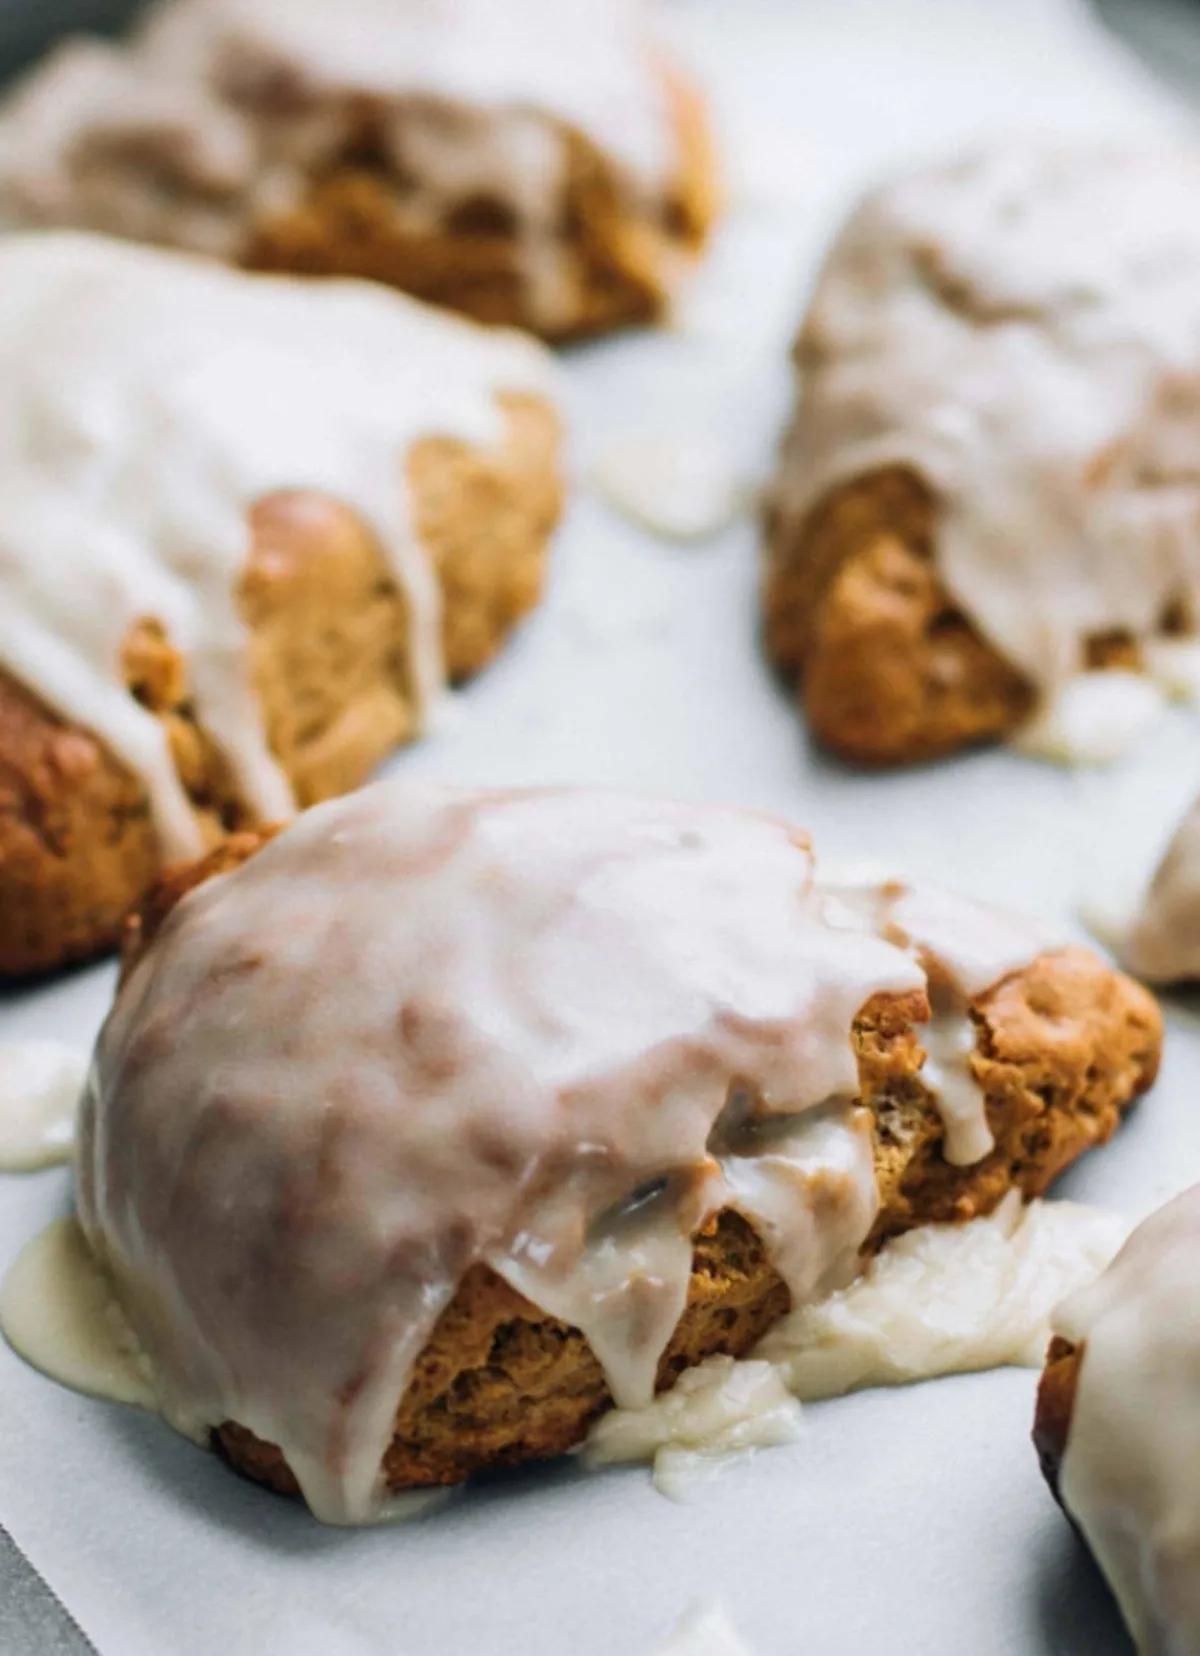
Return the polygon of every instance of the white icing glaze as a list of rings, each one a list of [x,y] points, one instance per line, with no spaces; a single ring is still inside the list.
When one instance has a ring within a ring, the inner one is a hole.
[[[0,1171],[31,1171],[71,1159],[76,1106],[87,1074],[87,1060],[81,1054],[54,1041],[30,1039],[0,1044]]]
[[[429,231],[463,204],[482,198],[500,202],[513,214],[532,308],[547,328],[569,319],[571,251],[561,223],[570,134],[580,133],[602,153],[635,207],[656,203],[679,162],[661,69],[636,0],[289,0],[166,0],[123,48],[91,41],[71,41],[26,81],[0,123],[0,204],[20,223],[80,225],[236,258],[260,224],[302,204],[315,177],[360,140],[365,118],[390,166],[391,202],[410,230]]]
[[[721,1209],[737,1209],[754,1227],[799,1306],[851,1279],[878,1207],[869,1113],[860,1106],[851,1024],[875,993],[919,993],[934,971],[964,996],[1008,971],[1019,934],[1025,960],[1040,948],[1028,927],[1007,926],[960,901],[889,887],[854,904],[813,889],[806,841],[786,824],[762,815],[581,792],[470,793],[395,780],[312,811],[236,873],[209,882],[183,900],[123,987],[100,1041],[81,1115],[76,1188],[81,1219],[156,1367],[167,1417],[194,1434],[231,1419],[281,1447],[314,1512],[331,1521],[362,1521],[380,1510],[379,1468],[412,1364],[471,1264],[484,1262],[544,1311],[584,1331],[621,1406],[650,1405],[660,1359],[687,1297],[694,1235]]]
[[[77,1187],[81,1215],[173,1397],[172,1417],[211,1424],[233,1418],[283,1449],[315,1512],[333,1520],[371,1516],[383,1449],[412,1363],[471,1261],[485,1261],[526,1295],[586,1332],[621,1403],[649,1403],[658,1359],[687,1292],[693,1233],[727,1204],[762,1218],[764,1238],[799,1300],[847,1279],[877,1207],[872,1152],[857,1094],[850,1024],[872,994],[920,989],[920,969],[890,945],[823,924],[802,838],[768,817],[578,793],[471,795],[392,782],[309,813],[244,868],[189,895],[125,986],[102,1037],[82,1118]],[[759,1132],[766,1154],[757,1181],[742,1176]],[[793,1209],[785,1224],[778,1192],[790,1185]]]
[[[1128,1233],[1129,1224],[1118,1216],[1072,1203],[1035,1201],[1026,1207],[1012,1191],[993,1215],[960,1225],[929,1225],[889,1242],[855,1283],[819,1304],[797,1310],[767,1334],[753,1355],[778,1365],[796,1396],[808,1402],[871,1386],[908,1383],[944,1375],[1011,1365],[1039,1367],[1044,1359],[1053,1309],[1064,1294],[1090,1280],[1108,1264]]]
[[[769,1331],[746,1362],[715,1358],[684,1375],[673,1389],[642,1410],[611,1412],[593,1427],[584,1455],[590,1465],[652,1460],[656,1485],[667,1494],[687,1497],[718,1457],[794,1441],[800,1428],[799,1400],[816,1401],[868,1387],[914,1383],[936,1377],[1012,1365],[1040,1368],[1046,1354],[1053,1309],[1064,1295],[1090,1281],[1107,1266],[1129,1233],[1129,1223],[1117,1215],[1067,1202],[1023,1202],[1012,1191],[992,1215],[957,1225],[926,1225],[889,1242],[853,1283],[823,1300],[796,1310]]]
[[[994,1141],[987,1119],[986,1097],[974,1074],[975,1028],[969,1012],[970,1003],[1058,940],[1032,920],[968,901],[940,889],[894,881],[847,885],[821,880],[827,924],[882,936],[917,959],[926,973],[933,1016],[921,1032],[926,1054],[921,1074],[940,1112],[944,1129],[943,1157],[955,1166],[974,1165],[992,1151]]]
[[[927,480],[938,501],[935,556],[945,586],[981,631],[1048,696],[1087,666],[1087,640],[1116,630],[1141,643],[1161,639],[1168,614],[1179,606],[1189,626],[1200,611],[1200,496],[1194,458],[1200,435],[1200,227],[1191,206],[1200,182],[1200,153],[1023,148],[1004,151],[909,178],[870,195],[843,231],[820,279],[798,350],[803,397],[782,458],[777,494],[779,555],[786,557],[815,503],[837,484],[887,466],[906,465]]]
[[[1011,745],[1024,753],[1069,765],[1105,765],[1115,762],[1136,747],[1140,739],[1163,713],[1168,696],[1154,676],[1122,669],[1087,671],[1068,680],[1038,708],[1033,718],[1011,738]],[[1157,671],[1168,674],[1170,658],[1163,658]],[[1181,673],[1173,681],[1178,687],[1183,682]]]
[[[728,526],[746,501],[747,490],[720,445],[697,438],[624,438],[610,443],[600,454],[592,474],[609,503],[636,524],[663,538],[684,541],[709,539]]]
[[[1145,672],[1169,700],[1188,703],[1200,701],[1200,643],[1190,638],[1165,637],[1144,642],[1142,653]]]
[[[691,1608],[654,1650],[654,1656],[751,1656],[751,1652],[735,1629],[724,1608],[718,1603]]]
[[[411,672],[416,700],[428,705],[442,682],[438,582],[409,522],[405,462],[410,445],[425,436],[446,435],[485,445],[503,433],[498,393],[547,387],[545,354],[519,336],[485,331],[368,284],[303,282],[241,275],[183,257],[65,233],[14,236],[0,243],[0,466],[6,481],[0,508],[0,663],[62,715],[96,732],[146,783],[167,854],[182,857],[202,850],[198,827],[173,764],[163,726],[129,695],[121,679],[121,647],[138,619],[155,618],[186,659],[198,720],[227,759],[247,807],[263,819],[286,817],[293,808],[292,791],[270,752],[249,676],[236,590],[250,552],[249,511],[276,489],[307,487],[350,505],[375,532],[407,600]]]
[[[1151,982],[1168,983],[1200,978],[1200,800],[1183,818],[1148,888],[1138,893],[1135,901],[1126,901],[1126,892],[1110,905],[1093,904],[1088,913],[1100,936],[1106,928],[1107,940],[1130,970]]]
[[[149,1362],[140,1351],[112,1289],[74,1218],[63,1218],[35,1236],[20,1253],[0,1286],[0,1327],[11,1346],[32,1365],[62,1384],[89,1394],[153,1410],[158,1406]]]
[[[672,1388],[661,1393],[645,1409],[616,1409],[601,1417],[589,1434],[582,1456],[590,1468],[645,1460],[653,1463],[655,1485],[662,1493],[685,1500],[698,1479],[702,1480],[715,1463],[763,1447],[775,1447],[797,1440],[801,1427],[800,1406],[787,1388],[778,1370],[770,1363],[715,1356],[683,1373]]]
[[[1200,1648],[1200,1506],[1195,1473],[1200,1463],[1200,1408],[1196,1386],[1200,1365],[1200,1190],[1199,1186],[1172,1201],[1138,1228],[1109,1270],[1098,1281],[1073,1295],[1055,1314],[1053,1331],[1083,1349],[1060,1480],[1062,1496],[1110,1583],[1139,1650],[1147,1656],[1190,1656]]]

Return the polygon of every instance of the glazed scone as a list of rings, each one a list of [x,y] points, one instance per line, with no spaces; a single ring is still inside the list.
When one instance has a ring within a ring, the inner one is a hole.
[[[1200,152],[1022,148],[923,173],[877,190],[859,207],[832,247],[796,346],[799,406],[783,445],[768,513],[764,609],[767,651],[798,688],[813,733],[833,751],[874,766],[929,759],[984,740],[1017,737],[1046,747],[1104,745],[1127,714],[1137,722],[1157,700],[1146,673],[1177,693],[1184,649],[1194,681],[1200,658],[1194,637],[1200,594],[1200,490],[1192,460],[1200,435],[1200,228],[1191,209],[1200,180]]]
[[[1139,1227],[1107,1272],[1094,1285],[1069,1298],[1055,1316],[1056,1332],[1040,1387],[1034,1436],[1045,1476],[1105,1572],[1141,1656],[1193,1656],[1200,1648],[1200,1502],[1195,1473],[1200,1460],[1200,1286],[1196,1266],[1200,1242],[1200,1186],[1170,1202]]]
[[[1080,948],[1047,949],[1035,929],[964,901],[900,886],[830,890],[816,886],[806,837],[767,815],[578,791],[465,792],[394,780],[312,810],[278,837],[247,835],[155,892],[133,930],[124,976],[81,1107],[76,1186],[79,1218],[150,1363],[166,1417],[258,1479],[304,1495],[318,1516],[340,1522],[374,1517],[390,1491],[457,1483],[474,1472],[568,1451],[612,1400],[639,1408],[686,1367],[715,1352],[741,1354],[787,1310],[847,1281],[881,1240],[927,1220],[962,1220],[991,1210],[1013,1187],[1032,1196],[1082,1151],[1106,1139],[1155,1074],[1162,1030],[1152,998]]]
[[[1113,941],[1122,962],[1136,975],[1159,985],[1200,980],[1200,800],[1186,814],[1127,925]]]
[[[72,39],[29,75],[0,112],[0,215],[17,225],[79,227],[199,251],[253,268],[370,277],[488,322],[523,326],[557,341],[659,319],[688,257],[700,250],[715,210],[715,170],[703,100],[655,41],[637,0],[218,0],[162,0],[125,45]]]
[[[558,428],[548,356],[531,340],[472,325],[366,283],[315,284],[239,273],[181,255],[66,233],[32,233],[0,242],[0,458],[6,482],[0,506],[0,978],[44,971],[113,946],[126,911],[165,863],[195,857],[227,830],[271,819],[359,784],[394,747],[418,734],[443,685],[480,669],[539,593],[546,546],[559,509]]]

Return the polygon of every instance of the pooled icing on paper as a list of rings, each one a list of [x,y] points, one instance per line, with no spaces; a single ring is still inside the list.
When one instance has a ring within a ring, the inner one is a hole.
[[[394,780],[311,811],[234,873],[206,882],[181,901],[124,984],[100,1040],[80,1115],[76,1197],[81,1224],[151,1363],[164,1415],[193,1437],[231,1420],[280,1447],[315,1514],[330,1521],[361,1522],[382,1512],[381,1465],[413,1364],[470,1266],[484,1263],[542,1310],[583,1331],[621,1407],[651,1404],[661,1357],[688,1297],[694,1235],[725,1208],[745,1216],[800,1307],[852,1279],[878,1210],[871,1114],[861,1103],[852,1025],[875,994],[921,994],[928,980],[913,938],[940,972],[987,984],[1011,970],[1012,938],[968,905],[891,888],[833,923],[803,835],[770,816],[579,791],[470,792]],[[903,942],[875,934],[874,915]],[[1041,942],[1024,932],[1027,960]]]
[[[609,503],[631,522],[664,539],[685,542],[708,540],[729,526],[751,493],[721,444],[701,437],[678,436],[634,436],[611,440],[600,453],[593,469],[594,480]]]
[[[674,1498],[685,1499],[696,1478],[703,1480],[713,1465],[756,1449],[779,1446],[795,1441],[801,1430],[800,1406],[773,1364],[716,1355],[684,1371],[671,1388],[658,1394],[644,1409],[615,1409],[600,1417],[590,1431],[583,1452],[584,1464],[591,1468],[631,1462],[652,1461],[656,1488]]]
[[[86,1393],[154,1411],[158,1405],[151,1370],[137,1343],[114,1292],[74,1218],[61,1218],[36,1235],[22,1250],[0,1285],[0,1325],[8,1342],[26,1360],[62,1384]]]
[[[1041,1368],[1049,1340],[1051,1316],[1061,1297],[1090,1282],[1108,1265],[1129,1233],[1129,1223],[1118,1215],[1068,1202],[1023,1201],[1013,1190],[992,1214],[958,1225],[923,1225],[887,1243],[852,1284],[820,1301],[797,1309],[771,1328],[747,1360],[713,1359],[686,1373],[672,1390],[641,1411],[615,1410],[595,1423],[583,1453],[591,1465],[651,1460],[657,1488],[680,1499],[710,1476],[714,1460],[793,1441],[799,1433],[800,1402],[813,1402],[869,1387],[897,1385],[1011,1365]]]
[[[1200,270],[1200,225],[1192,208],[1200,185],[1200,151],[1023,147],[919,174],[874,192],[851,218],[828,258],[797,349],[803,397],[781,461],[776,500],[781,557],[797,544],[806,516],[832,488],[885,467],[908,466],[927,482],[937,499],[934,556],[945,587],[982,633],[1050,699],[1088,665],[1088,640],[1118,632],[1151,652],[1179,619],[1190,632],[1200,614]]]
[[[1083,1348],[1059,1484],[1061,1495],[1111,1585],[1137,1647],[1148,1656],[1183,1656],[1200,1648],[1200,1505],[1195,1474],[1200,1462],[1200,1272],[1200,1186],[1169,1203],[1140,1226],[1100,1280],[1069,1298],[1054,1315],[1054,1333]]]
[[[751,1652],[734,1627],[724,1607],[716,1602],[694,1607],[684,1614],[662,1641],[654,1647],[652,1656],[751,1656]]]
[[[70,1159],[74,1138],[75,1111],[88,1069],[84,1055],[55,1041],[27,1039],[0,1043],[0,1172],[34,1171]]]
[[[161,722],[140,706],[122,682],[121,649],[138,620],[153,618],[185,659],[198,722],[228,761],[242,802],[261,819],[285,818],[295,808],[290,786],[270,751],[247,663],[247,632],[238,609],[238,586],[251,552],[250,510],[275,490],[299,487],[320,491],[354,509],[375,534],[406,601],[411,685],[419,707],[435,699],[442,681],[440,595],[436,575],[410,520],[405,458],[414,442],[435,435],[493,444],[504,434],[500,394],[547,388],[545,354],[520,336],[481,329],[369,284],[247,276],[178,255],[67,233],[17,235],[0,242],[0,603],[0,665],[61,715],[96,733],[144,781],[167,856],[196,856],[204,847]]]
[[[778,1365],[792,1392],[803,1401],[815,1401],[871,1386],[905,1384],[938,1376],[1014,1365],[1037,1368],[1044,1362],[1053,1310],[1065,1294],[1090,1281],[1107,1266],[1129,1233],[1129,1222],[1119,1215],[1067,1201],[1024,1201],[1012,1190],[992,1214],[960,1225],[924,1225],[890,1241],[852,1285],[819,1304],[799,1308],[766,1334],[754,1356]]]
[[[428,232],[462,205],[496,199],[513,214],[531,306],[547,328],[562,322],[572,252],[561,221],[571,133],[582,134],[606,157],[633,201],[656,201],[678,167],[677,146],[657,56],[636,0],[233,0],[165,0],[124,46],[92,40],[71,41],[26,79],[0,119],[0,208],[18,222],[83,226],[237,259],[260,225],[303,205],[315,177],[360,142],[365,111],[393,170],[393,203],[410,227]]]

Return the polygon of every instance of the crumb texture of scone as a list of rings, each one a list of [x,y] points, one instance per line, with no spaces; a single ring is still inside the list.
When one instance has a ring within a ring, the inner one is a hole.
[[[1081,1532],[1111,1586],[1138,1650],[1149,1656],[1188,1656],[1200,1649],[1200,1499],[1195,1476],[1200,1460],[1200,1275],[1200,1185],[1182,1194],[1150,1217],[1136,1231],[1105,1274],[1067,1300],[1054,1317],[1055,1334],[1040,1387],[1034,1437],[1045,1475],[1061,1504]]]
[[[700,250],[716,209],[716,169],[704,99],[665,55],[636,0],[161,0],[124,44],[72,39],[31,72],[0,110],[0,211],[9,224],[82,228],[197,251],[249,266],[304,274],[370,277],[487,322],[521,326],[558,341],[659,319],[686,259]]]
[[[1009,737],[1091,669],[1119,667],[1169,678],[1168,657],[1195,634],[1200,610],[1200,490],[1190,458],[1200,437],[1200,227],[1189,207],[1200,181],[1200,151],[1024,146],[925,172],[877,189],[858,207],[832,246],[794,350],[798,399],[768,506],[764,607],[767,652],[791,679],[817,739],[854,761],[878,766],[929,759],[980,741]]]
[[[1129,925],[1116,944],[1122,962],[1134,973],[1152,983],[1167,984],[1200,981],[1200,800],[1183,817]]]
[[[1104,1140],[1155,1074],[1162,1032],[1153,999],[1080,948],[1049,949],[1036,928],[960,899],[906,885],[821,887],[803,834],[771,816],[583,791],[466,791],[395,779],[315,809],[268,842],[249,832],[161,884],[130,929],[122,985],[99,1045],[81,1114],[76,1183],[79,1219],[153,1369],[166,1418],[215,1444],[241,1471],[304,1498],[327,1521],[370,1519],[390,1494],[570,1450],[607,1406],[642,1407],[685,1368],[714,1353],[742,1354],[783,1314],[851,1280],[868,1251],[915,1224],[987,1214],[1012,1188],[1033,1196],[1079,1153]]]
[[[183,255],[67,232],[14,235],[0,247],[0,450],[7,482],[0,525],[0,977],[39,973],[114,945],[123,915],[166,861],[195,858],[226,831],[269,820],[357,785],[397,745],[416,736],[445,683],[480,669],[539,595],[546,547],[560,507],[559,429],[548,353],[527,337],[482,328],[363,282],[317,284],[241,273]]]

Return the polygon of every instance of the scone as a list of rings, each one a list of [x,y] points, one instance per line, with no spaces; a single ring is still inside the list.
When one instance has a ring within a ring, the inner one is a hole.
[[[964,901],[904,887],[820,889],[805,835],[768,815],[580,791],[461,791],[393,779],[309,812],[280,836],[246,835],[154,892],[133,928],[122,986],[100,1041],[80,1114],[78,1217],[152,1368],[163,1413],[251,1476],[304,1498],[327,1521],[368,1520],[394,1490],[453,1484],[475,1472],[568,1451],[613,1400],[636,1408],[709,1353],[741,1354],[787,1310],[844,1284],[881,1240],[928,1220],[963,1220],[991,1210],[1010,1189],[1038,1193],[1078,1154],[1107,1138],[1156,1072],[1162,1030],[1152,998],[1080,948],[1047,949],[1035,929]]]
[[[1113,941],[1122,962],[1138,976],[1157,985],[1200,981],[1200,800],[1186,813],[1128,923]]]
[[[478,670],[538,597],[547,540],[559,510],[558,427],[548,355],[528,338],[482,329],[366,283],[313,284],[237,273],[200,260],[69,233],[33,233],[0,241],[0,856],[0,978],[40,972],[113,946],[126,910],[165,863],[194,858],[225,831],[272,819],[358,784],[387,753],[419,732],[443,685]]]
[[[768,513],[764,625],[769,656],[792,679],[817,739],[851,760],[879,766],[929,759],[986,740],[1028,735],[1045,747],[1105,745],[1115,723],[1154,698],[1146,673],[1173,693],[1200,668],[1195,636],[1200,596],[1200,490],[1193,458],[1200,440],[1200,229],[1192,207],[1200,184],[1200,151],[1005,150],[905,179],[870,194],[840,234],[826,262],[795,350],[799,404],[782,449]],[[1088,720],[1088,702],[1102,667],[1110,670]]]
[[[1055,1316],[1055,1335],[1039,1391],[1035,1439],[1045,1476],[1105,1572],[1141,1656],[1191,1656],[1200,1649],[1200,1496],[1196,1474],[1200,1459],[1200,1292],[1200,1186],[1170,1203],[1143,1223],[1099,1282],[1071,1297]]]
[[[635,0],[162,0],[124,45],[73,39],[32,72],[0,111],[0,215],[19,225],[79,227],[199,251],[247,266],[300,273],[370,277],[488,322],[520,325],[557,341],[660,318],[683,266],[704,242],[715,209],[715,171],[704,102],[654,38]]]

